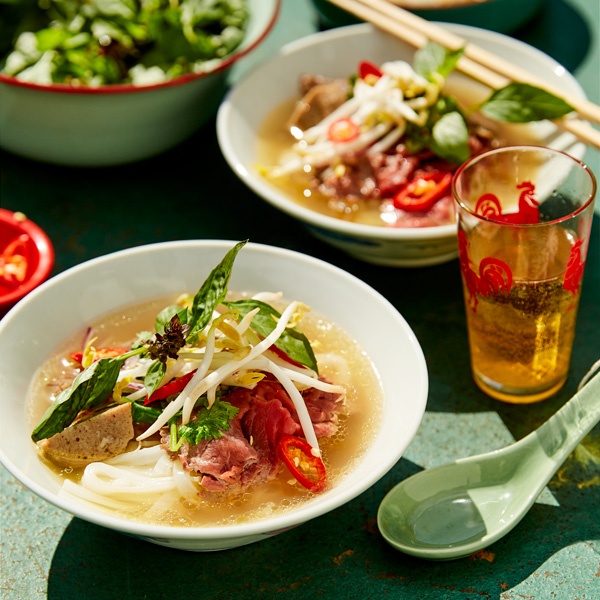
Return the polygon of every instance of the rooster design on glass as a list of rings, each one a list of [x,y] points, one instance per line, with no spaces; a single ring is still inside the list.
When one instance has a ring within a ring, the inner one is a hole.
[[[521,190],[518,205],[518,212],[503,214],[501,204],[497,196],[493,194],[489,193],[482,195],[477,202],[475,209],[476,214],[483,216],[496,221],[515,224],[532,224],[540,222],[538,203],[534,196],[535,186],[532,182],[525,181],[515,186]]]
[[[503,261],[494,257],[483,258],[480,262],[478,272],[472,268],[472,263],[468,255],[468,241],[466,235],[463,231],[459,231],[458,235],[459,257],[460,265],[468,292],[468,304],[474,313],[477,311],[478,297],[486,297],[499,294],[508,294],[512,287],[513,276],[510,266]],[[516,186],[521,190],[518,205],[518,212],[503,214],[500,201],[496,195],[489,193],[483,194],[478,200],[475,207],[475,213],[491,220],[506,223],[520,224],[539,223],[538,203],[534,196],[535,188],[533,183],[526,181]]]
[[[458,245],[460,266],[468,292],[468,305],[475,313],[477,309],[478,297],[487,297],[500,294],[508,294],[512,288],[513,276],[511,269],[504,261],[494,257],[486,257],[481,260],[477,272],[474,268],[468,254],[468,240],[464,231],[458,231]],[[521,190],[517,212],[503,214],[500,201],[496,195],[489,193],[483,194],[478,200],[475,207],[475,213],[494,221],[518,225],[535,224],[540,222],[539,203],[535,197],[535,185],[531,182],[525,181],[517,185],[517,189]],[[576,296],[582,279],[585,262],[582,258],[582,240],[578,240],[572,247],[568,261],[563,285],[564,289]]]
[[[573,246],[571,250],[567,265],[567,269],[565,274],[565,278],[563,284],[563,288],[568,291],[574,296],[576,295],[581,283],[583,275],[585,262],[582,258],[582,248],[583,240],[579,239]]]
[[[477,309],[478,296],[485,297],[501,293],[508,294],[512,286],[512,272],[509,266],[502,260],[492,257],[486,257],[480,261],[478,273],[473,269],[468,254],[468,241],[465,232],[459,230],[458,235],[459,261],[462,273],[468,292],[468,305],[475,313]]]

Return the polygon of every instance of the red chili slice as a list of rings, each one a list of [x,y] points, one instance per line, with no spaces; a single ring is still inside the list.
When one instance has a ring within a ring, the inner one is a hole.
[[[144,400],[144,405],[147,405],[155,401],[165,399],[170,395],[178,393],[182,391],[195,374],[196,370],[194,370],[184,375],[174,379],[156,390],[148,397]]]
[[[16,286],[20,285],[26,278],[29,265],[32,262],[31,257],[30,243],[31,237],[27,234],[23,233],[12,240],[4,249],[0,255],[0,277],[6,285]]]
[[[276,449],[277,455],[284,463],[296,480],[304,487],[313,492],[320,492],[327,486],[327,477],[325,467],[321,458],[313,455],[311,446],[305,439],[292,435],[284,434],[281,438]]]
[[[329,126],[327,134],[329,140],[335,143],[346,143],[352,141],[358,137],[360,133],[360,129],[358,125],[349,118],[341,118],[334,121]]]
[[[377,78],[380,78],[383,74],[379,67],[373,63],[368,61],[360,61],[358,71],[361,79],[366,79],[370,76]]]
[[[452,177],[452,172],[433,171],[421,173],[394,195],[393,202],[395,207],[410,212],[425,212],[431,208],[435,202],[447,194],[450,188]]]
[[[122,354],[129,351],[127,348],[119,347],[106,347],[95,350],[95,355],[94,362],[103,358],[113,358]],[[70,358],[76,362],[82,365],[83,356],[83,352],[74,352],[69,354]]]

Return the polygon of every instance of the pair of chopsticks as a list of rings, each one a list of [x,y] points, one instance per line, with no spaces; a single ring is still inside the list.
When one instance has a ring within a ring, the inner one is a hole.
[[[464,74],[494,90],[501,88],[512,82],[521,82],[542,88],[565,101],[573,107],[579,118],[567,117],[551,121],[560,129],[567,131],[586,143],[600,149],[600,132],[584,121],[600,123],[600,107],[586,99],[570,95],[512,63],[456,35],[451,32],[396,5],[393,0],[329,0],[330,3],[369,22],[417,48],[422,48],[429,40],[451,50],[465,49],[463,55],[458,62],[457,69]]]

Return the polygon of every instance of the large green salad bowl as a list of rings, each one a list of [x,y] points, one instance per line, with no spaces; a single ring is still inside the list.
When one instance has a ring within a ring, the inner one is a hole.
[[[161,82],[141,85],[126,83],[75,86],[64,83],[43,84],[20,79],[0,69],[0,147],[12,153],[31,159],[68,166],[96,167],[123,164],[154,156],[182,142],[214,116],[227,86],[227,80],[231,67],[253,50],[263,41],[276,22],[282,0],[247,0],[248,16],[243,39],[235,50],[222,58],[208,61],[198,71],[174,77]]]

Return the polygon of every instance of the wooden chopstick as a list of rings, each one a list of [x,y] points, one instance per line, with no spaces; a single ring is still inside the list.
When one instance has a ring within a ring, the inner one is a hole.
[[[493,89],[498,89],[513,81],[520,81],[541,87],[562,98],[574,108],[581,118],[600,123],[600,107],[583,98],[566,97],[563,91],[557,89],[514,65],[430,22],[391,4],[386,0],[329,0],[329,2],[367,21],[418,48],[422,47],[430,40],[452,50],[464,48],[464,53],[457,65],[457,70]],[[574,118],[564,118],[551,121],[559,128],[568,131],[584,142],[600,149],[600,132],[588,124]]]
[[[470,42],[398,6],[394,6],[387,0],[360,0],[365,4],[369,5],[390,17],[420,32],[430,40],[452,50],[464,48],[464,55],[513,81],[519,81],[542,87],[556,96],[560,97],[573,106],[581,117],[596,123],[600,123],[600,107],[584,98],[566,95],[564,91],[548,83],[529,72],[489,51]]]
[[[464,5],[470,5],[484,3],[490,0],[386,0],[391,3],[406,9],[411,10],[434,9],[440,9],[455,8]]]

